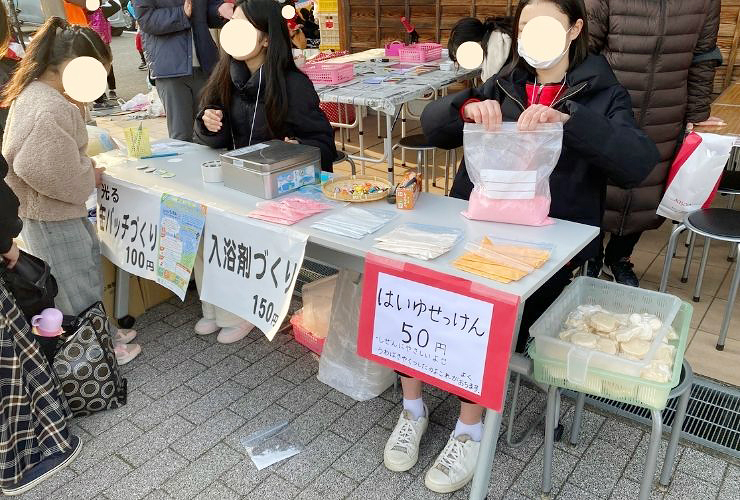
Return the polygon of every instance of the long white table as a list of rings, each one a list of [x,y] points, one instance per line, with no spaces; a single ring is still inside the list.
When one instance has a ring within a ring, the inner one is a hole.
[[[599,234],[598,228],[560,220],[549,226],[536,228],[467,220],[460,213],[467,205],[466,201],[423,193],[413,211],[399,211],[401,215],[374,235],[358,240],[335,235],[311,228],[311,224],[327,214],[314,216],[290,227],[309,236],[305,255],[336,267],[346,267],[363,272],[364,257],[370,252],[406,262],[412,262],[432,270],[453,275],[518,296],[521,300],[516,331],[521,317],[524,301]],[[452,261],[464,252],[464,242],[459,244],[448,253],[434,260],[423,261],[373,249],[374,237],[387,232],[406,222],[461,228],[465,234],[465,241],[478,241],[486,235],[532,242],[546,242],[555,246],[551,258],[543,267],[520,281],[509,284],[504,284],[458,270],[451,265]],[[221,184],[202,183],[200,166],[202,162],[218,158],[220,152],[203,146],[190,144],[179,149],[183,161],[174,163],[165,158],[131,161],[115,166],[109,166],[105,175],[158,191],[176,194],[206,205],[244,216],[262,200],[228,188]],[[487,410],[480,455],[470,495],[470,499],[483,499],[486,495],[501,422],[501,413]],[[176,173],[176,177],[165,179],[134,168],[142,163]],[[123,306],[128,293],[117,286],[126,287],[129,279],[117,279],[116,307]],[[368,205],[394,210],[394,206],[382,201]],[[117,317],[121,317],[128,312],[116,310]],[[124,276],[119,268],[119,278]]]

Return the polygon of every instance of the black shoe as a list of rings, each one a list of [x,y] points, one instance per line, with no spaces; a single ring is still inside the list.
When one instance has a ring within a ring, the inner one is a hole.
[[[139,70],[146,70],[147,68],[147,63],[144,61],[142,61],[142,62],[138,67]]]
[[[115,91],[111,90],[108,94],[108,100],[113,101],[117,101],[118,97]]]
[[[66,467],[78,456],[82,448],[82,443],[78,437],[73,435],[70,440],[72,449],[64,453],[58,453],[50,456],[24,473],[22,478],[14,487],[2,490],[3,495],[8,496],[14,496],[27,492]]]
[[[633,270],[634,266],[629,260],[621,260],[612,264],[604,266],[603,271],[615,281],[621,284],[634,287],[639,287],[639,280]]]

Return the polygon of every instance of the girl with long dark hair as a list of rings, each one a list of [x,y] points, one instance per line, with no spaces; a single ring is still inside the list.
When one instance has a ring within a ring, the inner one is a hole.
[[[287,26],[280,10],[280,4],[272,0],[236,0],[233,19],[246,19],[259,31],[259,39],[254,50],[240,61],[223,53],[203,92],[201,100],[202,110],[196,121],[196,137],[202,143],[215,148],[236,148],[274,139],[288,139],[320,148],[323,169],[331,172],[336,153],[332,128],[319,106],[319,100],[311,82],[295,65]]]
[[[515,16],[511,63],[479,88],[467,90],[429,104],[422,115],[422,126],[428,142],[436,147],[450,149],[462,146],[464,122],[475,122],[494,130],[502,121],[517,122],[520,131],[533,130],[545,123],[562,123],[564,131],[561,155],[550,180],[552,200],[549,216],[599,227],[603,213],[607,178],[622,185],[635,185],[645,178],[657,160],[658,152],[654,143],[635,125],[629,95],[617,81],[604,57],[588,54],[588,31],[583,0],[520,0]],[[482,417],[483,407],[462,400],[460,416],[447,444],[425,476],[425,485],[435,492],[448,493],[463,487],[473,476],[483,431]],[[427,426],[428,414],[422,398],[421,380],[403,377],[403,411],[384,451],[384,463],[390,470],[407,471],[417,462],[421,438]],[[593,243],[568,266],[561,270],[526,301],[521,322],[517,350],[524,350],[530,325],[554,301],[571,279],[575,265],[598,252]],[[546,20],[554,29],[548,39],[538,41],[541,46],[564,48],[559,54],[548,59],[529,53],[519,38],[528,23],[542,16],[550,18]],[[468,199],[473,186],[463,164],[453,184],[452,196]]]
[[[55,306],[67,315],[76,316],[103,298],[99,243],[95,229],[87,217],[86,201],[101,182],[102,169],[96,167],[94,161],[86,155],[88,138],[83,116],[85,104],[74,101],[65,90],[62,78],[65,69],[72,60],[84,56],[96,59],[108,69],[112,58],[109,46],[90,28],[71,25],[63,19],[51,17],[33,38],[21,63],[2,95],[4,106],[10,106],[2,151],[10,167],[7,182],[20,200],[20,215],[23,221],[22,237],[28,251],[50,264],[59,285]],[[113,331],[119,365],[127,363],[141,351],[137,344],[125,345],[137,335],[133,330]]]
[[[319,99],[310,80],[295,67],[287,25],[282,16],[279,3],[272,0],[236,0],[233,19],[247,19],[260,33],[254,50],[244,58],[237,59],[223,53],[203,92],[202,99],[202,110],[196,119],[195,134],[197,141],[214,148],[239,148],[274,139],[286,140],[320,148],[322,169],[330,172],[337,155],[331,126],[319,106]],[[196,334],[205,335],[219,331],[218,342],[233,343],[245,337],[254,325],[235,315],[203,302],[203,318],[195,326]],[[199,287],[202,276],[202,265],[199,258],[196,262],[195,277]]]

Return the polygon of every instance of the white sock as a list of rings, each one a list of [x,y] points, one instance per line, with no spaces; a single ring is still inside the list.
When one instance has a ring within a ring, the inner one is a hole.
[[[454,429],[454,437],[466,434],[470,436],[473,441],[480,442],[482,438],[483,425],[481,420],[475,424],[467,424],[463,423],[459,418]]]
[[[411,400],[403,398],[403,409],[409,411],[414,419],[417,420],[422,417],[426,416],[426,408],[423,402],[423,398]]]

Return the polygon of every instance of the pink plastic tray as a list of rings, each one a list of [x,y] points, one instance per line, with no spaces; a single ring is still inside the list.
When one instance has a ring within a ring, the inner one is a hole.
[[[435,43],[419,43],[408,46],[400,47],[399,50],[399,54],[400,62],[407,63],[423,63],[440,59],[441,58],[442,46]]]
[[[354,78],[354,63],[306,63],[301,69],[309,78],[313,83],[326,83],[335,84],[347,82]]]

